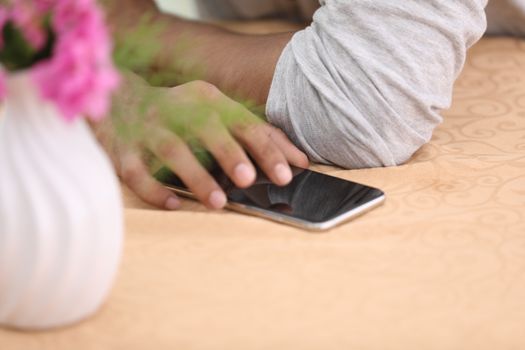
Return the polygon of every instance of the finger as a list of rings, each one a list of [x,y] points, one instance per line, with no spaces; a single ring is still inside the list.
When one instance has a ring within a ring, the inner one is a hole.
[[[124,183],[136,194],[143,200],[148,203],[159,208],[163,208],[169,210],[174,210],[179,208],[181,203],[177,196],[153,178],[150,174],[147,167],[143,162],[138,152],[128,150],[123,152],[120,159],[120,175]]]
[[[283,153],[290,164],[302,168],[309,168],[309,161],[307,156],[293,144],[284,132],[280,129],[275,127],[268,124],[267,126],[270,130],[270,137]]]
[[[279,149],[270,136],[270,131],[267,127],[268,124],[264,122],[240,104],[228,99],[224,103],[222,120],[229,128],[235,137],[248,151],[272,182],[279,185],[287,185],[292,179],[292,172],[284,153]]]
[[[177,175],[194,195],[200,201],[208,207],[212,209],[220,209],[224,207],[227,201],[226,196],[222,190],[213,178],[197,160],[187,145],[176,135],[164,129],[156,129],[149,132],[146,144],[151,151],[168,167]]]
[[[289,183],[292,179],[292,172],[284,154],[275,143],[272,139],[268,130],[263,123],[254,120],[253,122],[245,122],[236,124],[232,128],[232,132],[236,138],[248,151],[255,160],[259,166],[265,173],[275,184],[283,186]]]
[[[205,127],[199,128],[196,132],[197,136],[204,146],[210,151],[226,174],[239,187],[243,188],[251,186],[256,178],[256,171],[254,167],[243,149],[231,135],[224,125],[216,118],[211,117],[209,122]]]

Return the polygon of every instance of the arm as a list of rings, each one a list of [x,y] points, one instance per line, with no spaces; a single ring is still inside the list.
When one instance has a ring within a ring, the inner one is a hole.
[[[139,21],[145,13],[153,14],[152,23],[164,23],[165,27],[160,38],[164,49],[157,59],[157,69],[163,70],[174,71],[183,76],[193,76],[195,71],[201,74],[198,78],[213,84],[223,91],[227,91],[236,96],[252,100],[260,104],[266,103],[275,68],[282,51],[292,37],[293,33],[285,33],[266,35],[245,35],[232,32],[217,26],[184,20],[171,15],[162,14],[152,0],[128,0],[124,7],[122,1],[108,0],[107,4],[109,20],[115,33],[123,35]]]
[[[271,123],[279,127],[316,162],[336,164],[343,167],[352,168],[399,165],[406,161],[424,144],[430,140],[433,130],[443,120],[439,113],[450,106],[453,85],[464,65],[467,49],[482,36],[486,25],[484,10],[487,0],[467,0],[447,1],[435,0],[377,1],[355,0],[325,0],[325,5],[316,13],[312,26],[296,34],[280,58],[267,105],[267,114]]]
[[[450,106],[453,85],[464,64],[467,49],[479,39],[485,30],[486,22],[484,10],[488,0],[461,0],[450,2],[435,0],[394,2],[383,0],[373,2],[362,0],[325,0],[322,8],[318,10],[310,27],[295,34],[289,43],[290,33],[259,37],[234,34],[209,26],[172,19],[163,40],[180,37],[178,33],[192,33],[192,46],[185,56],[187,60],[206,65],[206,78],[223,89],[233,90],[261,102],[267,101],[267,116],[272,123],[280,128],[315,161],[336,164],[347,168],[397,165],[406,161],[424,144],[430,140],[433,130],[441,121],[440,112]],[[166,56],[160,60],[166,66],[175,58]]]

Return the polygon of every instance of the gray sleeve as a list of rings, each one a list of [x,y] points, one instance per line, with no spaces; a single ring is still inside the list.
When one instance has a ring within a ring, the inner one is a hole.
[[[485,7],[488,0],[405,0],[401,1],[381,0],[327,0],[316,13],[311,26],[295,35],[280,57],[272,84],[266,110],[270,122],[279,127],[316,162],[334,164],[347,168],[355,168],[398,165],[405,162],[424,144],[430,140],[433,130],[442,120],[439,113],[450,106],[453,85],[464,64],[467,49],[481,37],[486,28]]]

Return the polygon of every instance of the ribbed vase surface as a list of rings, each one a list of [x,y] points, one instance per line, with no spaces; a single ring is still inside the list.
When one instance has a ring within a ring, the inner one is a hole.
[[[27,75],[20,74],[8,79],[8,96],[0,112],[0,325],[24,329],[44,329],[67,325],[83,319],[96,312],[108,296],[120,262],[123,237],[123,212],[119,185],[109,160],[95,139],[86,122],[81,118],[67,123],[51,103],[42,100]]]

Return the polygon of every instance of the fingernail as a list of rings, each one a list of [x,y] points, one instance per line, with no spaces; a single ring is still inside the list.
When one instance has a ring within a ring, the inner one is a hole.
[[[216,190],[211,193],[209,197],[209,201],[210,205],[214,208],[219,209],[223,208],[226,205],[227,199],[225,195],[222,191]]]
[[[234,170],[234,175],[237,181],[238,181],[243,185],[249,185],[255,180],[256,174],[253,168],[247,165],[247,164],[242,163],[238,165],[237,165]]]
[[[166,209],[171,210],[176,210],[180,208],[181,204],[180,200],[176,197],[169,197],[167,200],[165,205]]]
[[[281,163],[282,164],[277,164],[274,169],[274,170],[276,177],[280,184],[287,184],[291,181],[293,176],[290,168],[287,166]]]

